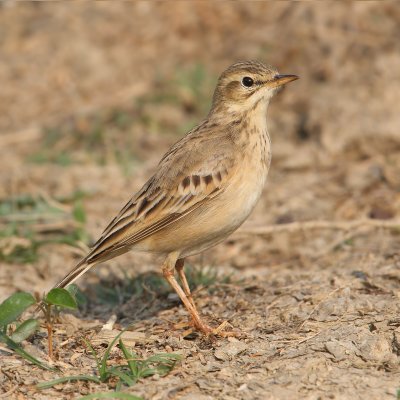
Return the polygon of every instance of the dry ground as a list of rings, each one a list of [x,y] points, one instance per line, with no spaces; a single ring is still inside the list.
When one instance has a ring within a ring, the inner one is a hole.
[[[92,373],[95,363],[79,338],[88,337],[100,353],[113,335],[130,324],[126,340],[142,357],[164,351],[182,353],[183,359],[168,376],[145,378],[128,390],[147,399],[395,399],[400,377],[400,273],[399,240],[400,214],[400,94],[400,8],[396,2],[318,3],[172,2],[19,4],[7,1],[0,6],[0,158],[0,218],[1,236],[0,301],[19,289],[43,293],[75,263],[113,215],[151,173],[162,153],[206,112],[217,73],[238,59],[260,59],[278,66],[283,73],[296,73],[302,77],[275,98],[269,112],[274,158],[267,186],[253,216],[229,241],[189,261],[204,273],[193,277],[198,305],[211,325],[226,320],[245,334],[241,339],[207,339],[185,332],[186,311],[158,278],[160,260],[144,254],[129,254],[99,267],[79,281],[88,303],[77,314],[62,313],[55,332],[57,373],[43,372],[0,346],[0,398],[31,399],[78,398],[84,394],[113,388],[104,384],[70,383],[40,392],[34,384],[68,374]],[[47,360],[45,330],[24,344],[35,355]],[[101,328],[112,320],[112,333]],[[114,351],[110,362],[120,362],[118,353]]]

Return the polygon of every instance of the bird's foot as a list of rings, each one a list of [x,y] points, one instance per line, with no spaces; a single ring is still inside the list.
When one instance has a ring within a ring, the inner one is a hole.
[[[206,324],[205,323],[197,324],[192,321],[193,324],[196,329],[201,332],[206,336],[232,337],[237,337],[241,336],[241,332],[233,331],[227,331],[224,329],[228,326],[231,326],[228,321],[225,321],[215,328],[213,328]]]

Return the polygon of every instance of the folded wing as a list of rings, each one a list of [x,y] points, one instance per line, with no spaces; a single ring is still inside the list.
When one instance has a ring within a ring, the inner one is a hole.
[[[147,238],[186,216],[222,192],[234,166],[233,160],[226,156],[230,152],[219,152],[214,149],[207,149],[211,154],[205,158],[199,151],[205,151],[204,146],[198,146],[197,150],[189,154],[174,152],[174,148],[162,159],[157,172],[125,206],[106,228],[101,236],[85,259],[86,263],[97,263],[114,257],[127,251],[137,243]]]

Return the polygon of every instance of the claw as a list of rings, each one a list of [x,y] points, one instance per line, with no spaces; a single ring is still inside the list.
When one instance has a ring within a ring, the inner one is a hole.
[[[205,336],[209,336],[230,337],[237,337],[241,336],[241,332],[229,331],[225,331],[224,329],[229,325],[228,321],[225,321],[218,326],[219,327],[213,328],[205,324],[199,325],[193,324],[197,330],[201,331]]]

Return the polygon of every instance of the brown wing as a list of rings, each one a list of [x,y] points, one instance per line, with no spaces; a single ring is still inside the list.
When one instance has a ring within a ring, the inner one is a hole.
[[[219,194],[223,186],[223,177],[229,173],[225,170],[218,171],[205,175],[192,174],[184,177],[173,190],[166,191],[159,187],[153,189],[151,185],[146,185],[136,197],[127,203],[118,215],[107,227],[100,238],[86,258],[86,262],[90,263],[103,261],[128,250],[135,244],[145,239],[184,217]]]
[[[116,217],[111,222],[104,231],[102,235],[85,258],[78,263],[55,287],[63,288],[72,283],[97,263],[108,260],[126,252],[136,243],[148,237],[184,217],[219,194],[223,188],[223,173],[219,171],[212,175],[191,175],[184,178],[178,186],[174,193],[168,192],[168,194],[160,189],[151,191],[151,186],[147,183],[134,199],[130,200]]]
[[[224,188],[234,168],[233,152],[229,151],[232,144],[228,139],[216,148],[215,141],[208,137],[188,135],[179,142],[164,156],[159,165],[156,173],[130,201],[125,206],[106,228],[103,233],[86,258],[86,262],[91,263],[103,261],[129,250],[132,246],[186,216],[218,195]]]

